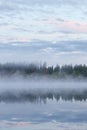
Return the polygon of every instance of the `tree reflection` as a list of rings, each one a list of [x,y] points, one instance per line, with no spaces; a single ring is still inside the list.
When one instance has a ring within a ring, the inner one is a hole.
[[[79,101],[86,101],[87,97],[87,90],[78,91],[76,90],[67,90],[69,91],[65,90],[35,90],[37,91],[33,90],[32,91],[30,90],[25,90],[21,91],[17,92],[19,91],[7,91],[0,93],[0,102],[11,103],[20,102],[18,103],[22,102],[26,102],[37,103],[46,103],[48,99],[49,100],[54,100],[54,98],[57,102],[61,99],[65,101],[74,101],[72,100]]]

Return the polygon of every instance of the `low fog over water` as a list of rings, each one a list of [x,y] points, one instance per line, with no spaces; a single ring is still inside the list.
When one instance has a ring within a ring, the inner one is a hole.
[[[51,130],[67,130],[65,129],[72,130],[86,130],[87,126],[87,81],[84,79],[73,79],[69,78],[65,79],[58,79],[50,77],[38,76],[23,77],[16,75],[17,76],[1,77],[0,80],[0,129],[7,130],[11,129],[12,130],[20,130],[18,129],[25,130],[30,130],[28,129],[36,130],[40,129],[41,130],[47,130],[51,127]]]
[[[65,100],[78,100],[82,101],[82,100],[86,101],[87,97],[87,81],[85,80],[78,80],[70,79],[62,80],[64,79],[59,80],[50,78],[42,77],[43,78],[37,77],[26,78],[20,77],[11,77],[7,78],[1,78],[0,81],[0,102],[12,102],[10,103],[17,102],[46,102],[47,99],[52,99],[50,100],[56,99],[56,101],[59,101],[60,99]]]

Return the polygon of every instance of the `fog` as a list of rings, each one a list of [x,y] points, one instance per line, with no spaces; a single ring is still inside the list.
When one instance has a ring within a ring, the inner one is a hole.
[[[12,102],[10,103],[17,102],[38,102],[47,102],[45,101],[49,99],[53,100],[55,98],[57,101],[61,99],[64,100],[82,100],[80,101],[84,100],[84,102],[87,98],[87,82],[86,80],[82,80],[66,79],[67,80],[59,79],[55,79],[43,77],[33,77],[28,78],[18,77],[11,77],[7,78],[1,78],[0,81],[0,102],[4,102],[7,103]]]
[[[25,77],[18,76],[16,75],[15,77],[9,76],[11,77],[1,77],[0,80],[0,128],[3,129],[18,129],[16,130],[23,129],[30,129],[35,130],[40,128],[42,130],[44,127],[44,130],[49,129],[51,125],[51,130],[56,130],[61,128],[61,130],[70,129],[78,129],[78,125],[79,123],[79,128],[83,129],[87,128],[87,81],[83,79],[74,79],[70,78],[64,79],[57,79],[52,77],[36,76]]]
[[[74,89],[79,91],[80,90],[87,89],[87,81],[84,79],[71,79],[73,78],[62,79],[44,76],[33,76],[27,77],[13,76],[15,77],[10,76],[8,77],[0,77],[0,91],[12,90],[13,89],[17,90],[28,89],[47,89],[45,90],[50,89],[64,89],[62,90],[67,89]]]

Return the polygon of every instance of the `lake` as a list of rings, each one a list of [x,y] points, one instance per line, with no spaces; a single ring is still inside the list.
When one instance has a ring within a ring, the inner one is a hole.
[[[27,80],[18,80],[16,79],[11,81],[7,80],[6,81],[2,80],[0,82],[0,130],[87,130],[87,85],[86,81],[54,81],[50,80],[50,81],[44,79],[44,80],[35,81]]]

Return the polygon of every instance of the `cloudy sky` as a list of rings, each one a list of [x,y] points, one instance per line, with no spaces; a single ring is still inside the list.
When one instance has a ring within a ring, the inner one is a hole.
[[[31,62],[42,62],[46,61],[48,64],[52,64],[54,65],[58,63],[59,64],[87,64],[87,0],[0,0],[0,62]]]

